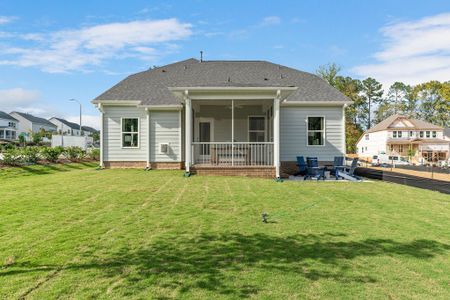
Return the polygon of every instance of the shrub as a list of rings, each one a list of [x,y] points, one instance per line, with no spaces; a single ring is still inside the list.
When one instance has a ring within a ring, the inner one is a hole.
[[[32,133],[31,138],[33,143],[36,144],[40,144],[38,143],[42,141],[42,137],[40,133]]]
[[[98,149],[92,149],[89,153],[89,157],[94,160],[99,160],[100,158],[100,150]]]
[[[20,165],[22,158],[21,151],[16,148],[9,148],[11,149],[7,149],[3,154],[3,162],[5,165],[9,165],[13,166]]]
[[[76,160],[84,158],[85,154],[85,152],[80,147],[72,146],[73,147],[69,147],[65,148],[65,153],[66,157],[70,160]]]
[[[62,147],[58,146],[58,147],[51,148],[53,147],[45,147],[41,148],[41,154],[44,159],[51,162],[57,162],[58,159],[61,154],[62,154],[64,150]]]
[[[32,164],[37,162],[39,159],[39,154],[40,150],[39,147],[33,146],[29,146],[22,148],[20,152],[21,152],[22,159],[24,163],[28,163]]]

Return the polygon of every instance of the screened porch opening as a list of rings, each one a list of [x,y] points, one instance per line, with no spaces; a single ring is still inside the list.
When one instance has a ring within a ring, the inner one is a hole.
[[[273,166],[273,100],[192,100],[193,120],[192,162],[197,165],[224,167],[231,166]]]

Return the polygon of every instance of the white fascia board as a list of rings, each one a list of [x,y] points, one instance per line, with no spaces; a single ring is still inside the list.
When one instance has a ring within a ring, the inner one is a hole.
[[[340,106],[352,104],[352,102],[350,101],[285,101],[281,103],[281,106]]]
[[[183,106],[181,104],[179,105],[138,105],[138,107],[146,108],[148,110],[160,110],[158,111],[165,110],[173,110],[175,111],[182,110]]]
[[[208,86],[206,87],[169,87],[168,89],[171,91],[179,91],[183,92],[187,90],[190,91],[218,91],[222,90],[227,91],[237,91],[241,90],[254,91],[275,91],[279,90],[294,91],[298,89],[297,87],[236,87],[238,86],[221,87]]]

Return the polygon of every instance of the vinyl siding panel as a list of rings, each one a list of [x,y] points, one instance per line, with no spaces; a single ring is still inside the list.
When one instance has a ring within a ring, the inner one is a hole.
[[[147,114],[143,108],[132,107],[128,106],[104,106],[104,145],[103,143],[104,151],[104,161],[147,161],[148,137]],[[121,139],[121,118],[139,118],[139,148],[122,148]]]
[[[181,130],[179,117],[180,115],[179,111],[150,111],[150,143],[151,147],[150,158],[151,162],[177,162],[181,161],[181,156],[180,133]],[[168,153],[160,153],[160,143],[169,143]]]
[[[323,161],[333,161],[334,156],[344,155],[344,139],[343,135],[344,129],[343,114],[343,110],[342,106],[319,107],[281,107],[280,112],[280,157],[281,161],[295,161],[297,156],[301,155],[306,156],[314,156]],[[307,146],[307,120],[308,116],[321,116],[325,117],[325,146]]]

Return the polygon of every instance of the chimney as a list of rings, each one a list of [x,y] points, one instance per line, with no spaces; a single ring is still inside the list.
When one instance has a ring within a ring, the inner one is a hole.
[[[203,62],[203,51],[200,51],[200,62]]]

